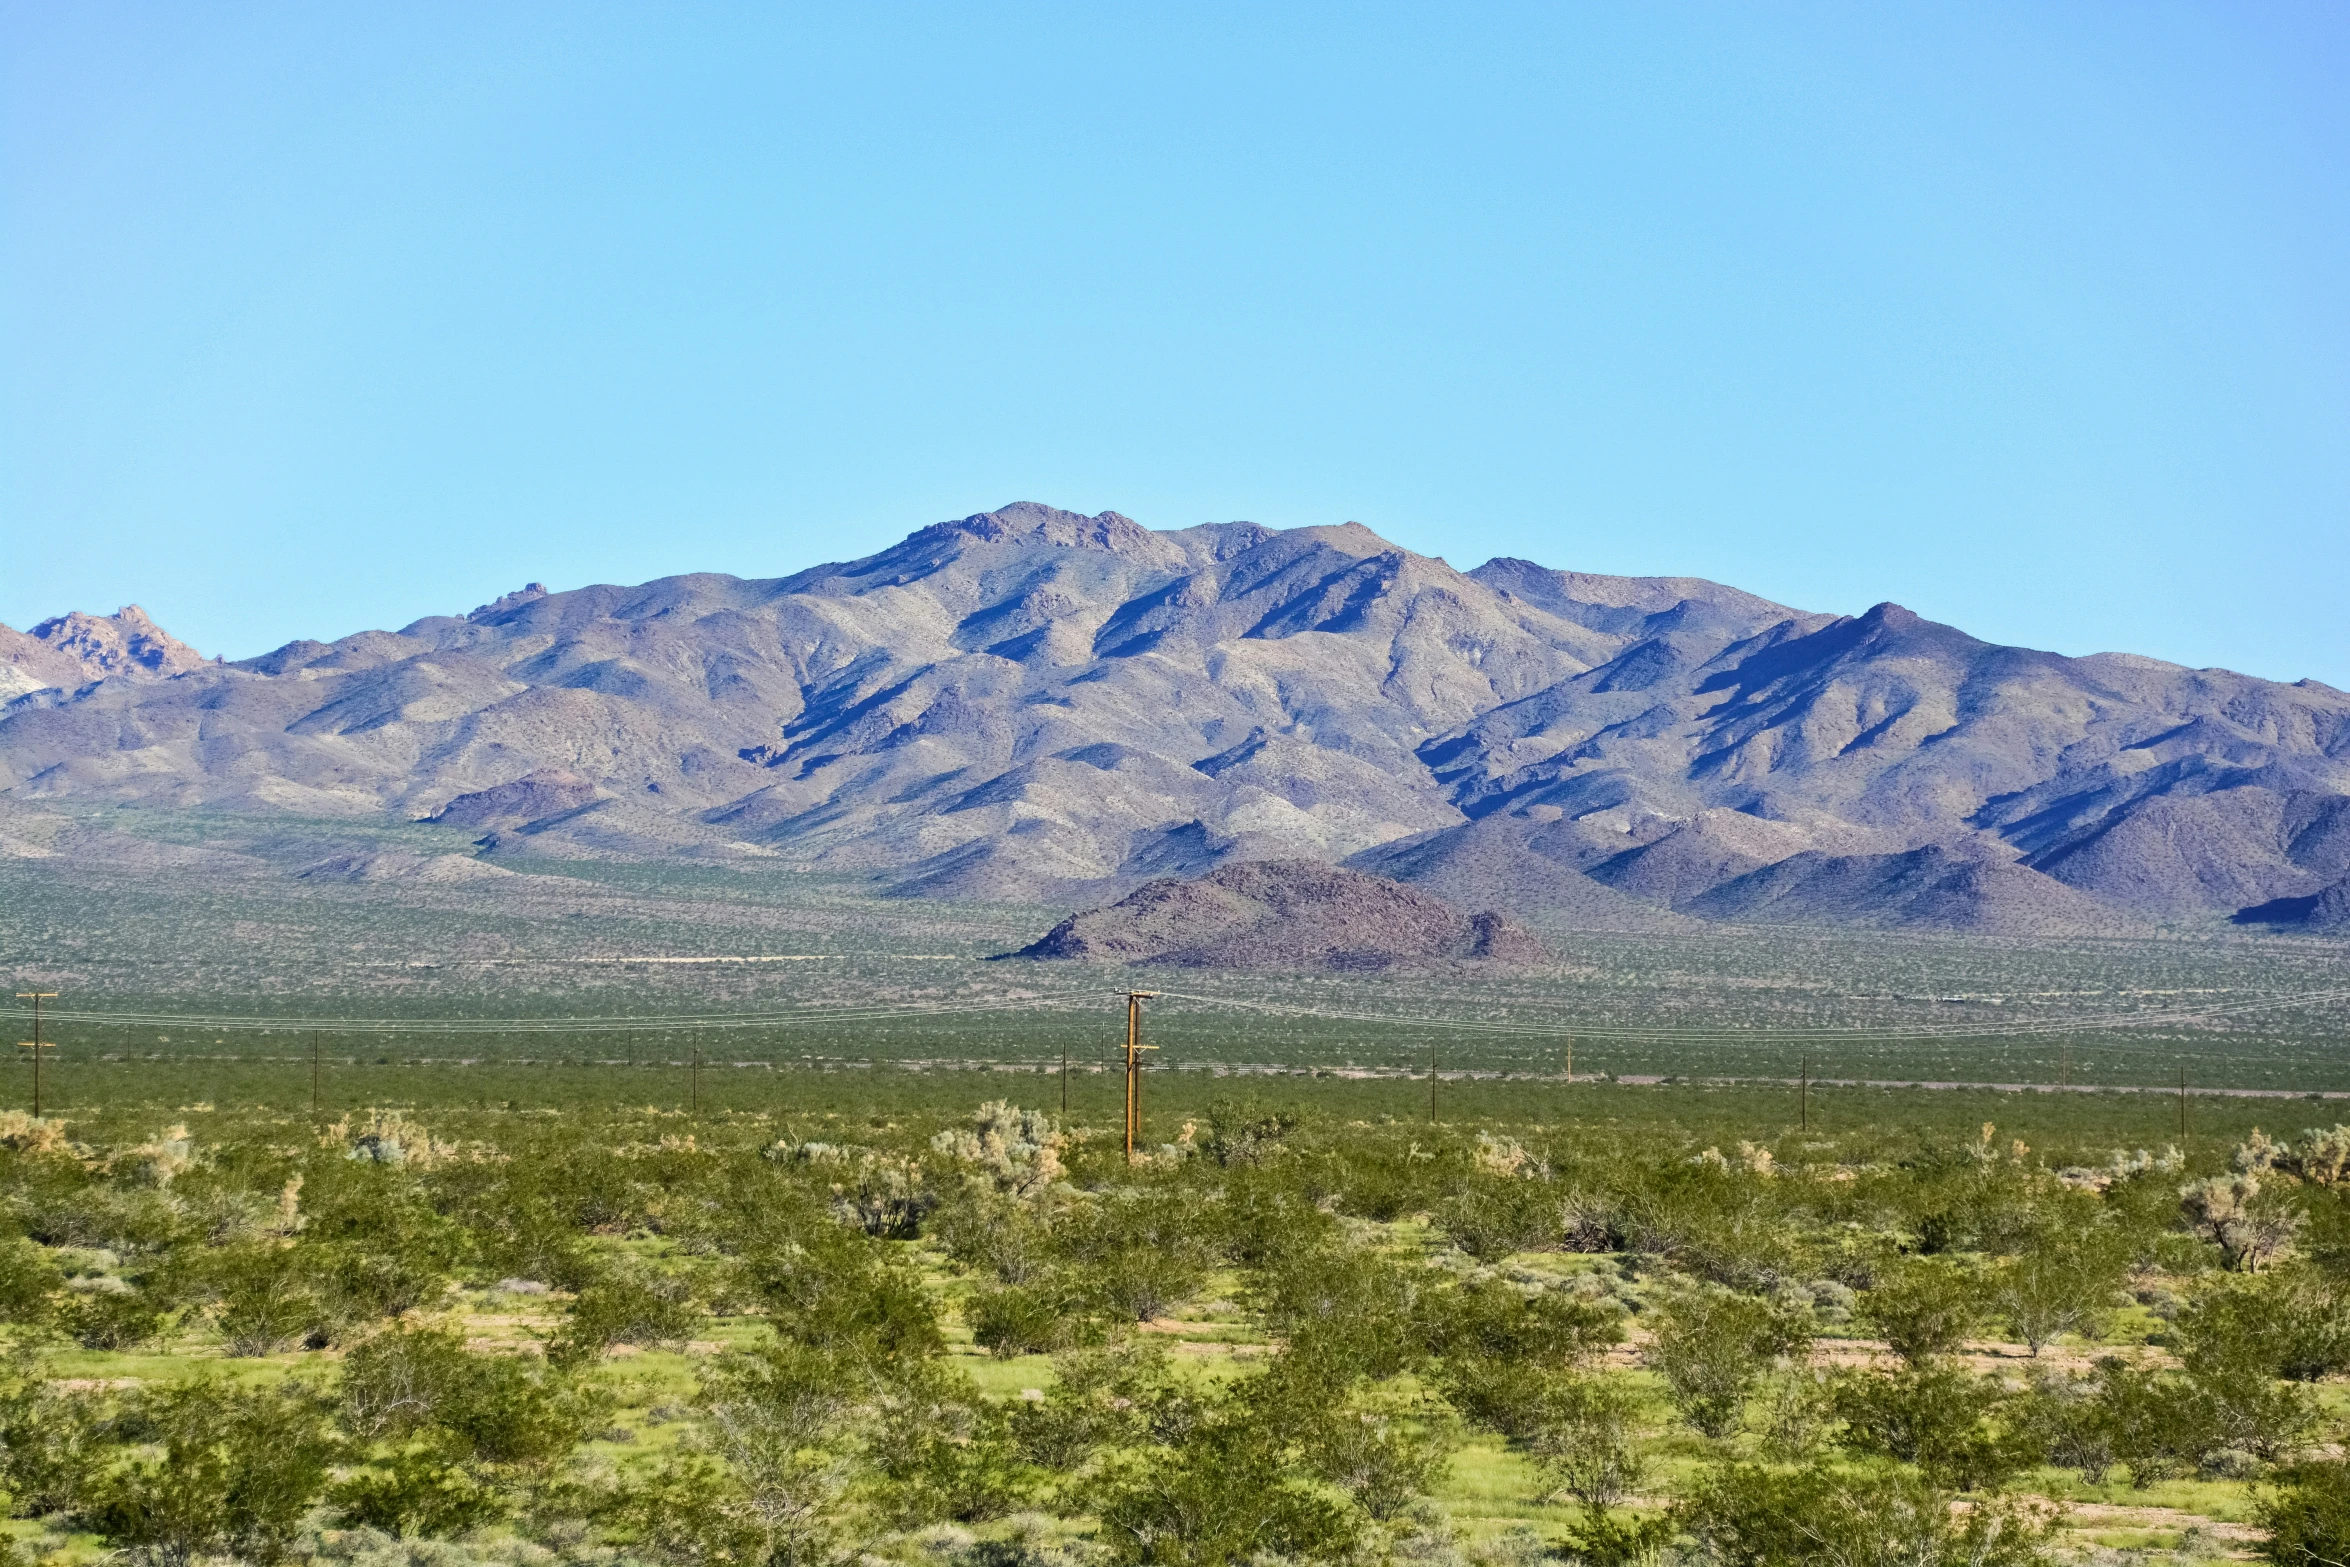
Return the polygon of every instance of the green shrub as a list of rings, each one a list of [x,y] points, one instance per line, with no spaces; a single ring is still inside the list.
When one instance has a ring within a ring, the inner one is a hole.
[[[1445,1201],[1436,1211],[1436,1224],[1456,1247],[1480,1262],[1498,1262],[1515,1253],[1557,1245],[1561,1230],[1562,1195],[1549,1180],[1510,1176],[1477,1175],[1471,1178],[1460,1192]]]
[[[1987,1305],[2036,1358],[2046,1344],[2061,1334],[2092,1332],[2113,1303],[2125,1276],[2126,1258],[2117,1246],[2088,1242],[2076,1244],[2040,1243],[1999,1265],[1989,1282]]]
[[[965,1300],[964,1315],[977,1344],[999,1360],[1051,1352],[1072,1346],[1085,1325],[1076,1317],[1066,1289],[1045,1283],[980,1291]]]
[[[1775,1358],[1790,1355],[1810,1343],[1809,1319],[1765,1299],[1708,1286],[1682,1286],[1667,1293],[1654,1317],[1654,1337],[1645,1355],[1649,1365],[1663,1376],[1681,1417],[1703,1434],[1719,1440],[1736,1430],[1749,1392]]]
[[[2012,1419],[2007,1395],[1995,1380],[1976,1376],[1946,1364],[1908,1365],[1891,1374],[1855,1373],[1838,1380],[1834,1405],[1845,1426],[1840,1442],[1854,1452],[1887,1457],[1917,1466],[1933,1485],[1967,1491],[1994,1489],[2041,1458],[2028,1424]]]
[[[1954,1510],[1947,1495],[1915,1476],[1899,1473],[1847,1473],[1815,1466],[1790,1473],[1733,1465],[1711,1474],[1677,1513],[1682,1528],[1701,1548],[1703,1560],[1731,1567],[1957,1567],[2050,1567],[2050,1522],[2013,1503],[1988,1499]]]
[[[1957,1349],[1980,1322],[1987,1304],[1983,1282],[1969,1270],[1943,1259],[1909,1259],[1888,1263],[1879,1269],[1872,1287],[1861,1297],[1860,1311],[1903,1359],[1915,1366]]]
[[[686,1279],[641,1268],[621,1268],[604,1273],[580,1291],[561,1331],[548,1345],[548,1362],[569,1369],[593,1363],[615,1344],[643,1346],[674,1346],[687,1340],[707,1320]]]
[[[94,1478],[76,1511],[82,1524],[134,1556],[177,1567],[225,1550],[262,1564],[283,1557],[304,1516],[324,1491],[336,1449],[319,1400],[297,1385],[249,1388],[204,1380],[142,1391],[132,1400],[132,1414],[155,1435],[156,1455],[133,1457]]]
[[[1555,1374],[1540,1378],[1540,1393],[1530,1404],[1523,1435],[1548,1483],[1593,1510],[1612,1506],[1644,1484],[1648,1469],[1634,1441],[1640,1406],[1637,1396],[1621,1380],[1573,1373]]]
[[[2255,1517],[2269,1537],[2262,1545],[2263,1556],[2280,1567],[2334,1567],[2350,1559],[2350,1463],[2338,1460],[2300,1464],[2277,1475],[2274,1491],[2255,1500]]]

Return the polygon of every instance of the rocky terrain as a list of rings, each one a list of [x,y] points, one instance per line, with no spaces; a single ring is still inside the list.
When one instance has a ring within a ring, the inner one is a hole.
[[[202,667],[207,663],[196,651],[163,632],[138,605],[130,605],[107,618],[74,612],[39,623],[28,634],[0,624],[0,702],[49,688],[68,693],[107,678],[160,679]]]
[[[1466,964],[1527,965],[1548,957],[1533,935],[1498,913],[1465,914],[1440,898],[1386,879],[1311,860],[1233,862],[1197,879],[1157,878],[1115,903],[1067,918],[1041,939],[1011,956],[1266,970],[1320,969],[1361,972]]]
[[[771,580],[699,575],[549,594],[535,584],[474,611],[209,665],[132,609],[0,634],[0,797],[19,809],[118,803],[323,820],[435,819],[475,830],[484,858],[747,860],[878,877],[901,894],[1093,906],[1154,880],[1264,858],[1348,863],[1465,907],[1582,928],[1688,929],[1700,921],[1852,924],[2026,934],[2178,929],[2350,930],[2350,695],[2120,654],[2075,658],[1989,644],[1886,603],[1854,618],[1807,613],[1700,579],[1594,577],[1505,558],[1466,571],[1395,547],[1360,526],[1274,530],[1240,522],[1167,532],[1026,503],[922,529],[882,554]]]

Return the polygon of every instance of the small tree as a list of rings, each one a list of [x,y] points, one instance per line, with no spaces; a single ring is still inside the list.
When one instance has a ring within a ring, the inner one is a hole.
[[[2271,1182],[2266,1184],[2254,1173],[2242,1172],[2229,1176],[2213,1177],[2181,1188],[2181,1209],[2195,1234],[2220,1248],[2224,1265],[2233,1271],[2257,1272],[2278,1258],[2301,1228],[2306,1216]]]

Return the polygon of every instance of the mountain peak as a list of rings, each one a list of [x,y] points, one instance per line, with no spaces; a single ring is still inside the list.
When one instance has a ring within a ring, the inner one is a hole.
[[[1070,547],[1118,550],[1148,545],[1152,533],[1127,516],[1109,510],[1092,517],[1031,501],[1016,501],[997,509],[937,525],[922,531],[935,534],[957,534],[988,542],[1035,542]]]
[[[122,676],[163,678],[197,668],[208,662],[200,653],[164,632],[140,606],[132,603],[105,617],[75,611],[35,624],[27,637],[78,665],[84,680]]]

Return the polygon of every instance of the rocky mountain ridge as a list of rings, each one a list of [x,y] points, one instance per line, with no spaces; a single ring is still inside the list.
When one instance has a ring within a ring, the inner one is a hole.
[[[1155,879],[1267,858],[1347,862],[1470,907],[1571,924],[1658,928],[1702,920],[1866,924],[2024,933],[2194,927],[2334,928],[2350,909],[2350,696],[2309,680],[2292,686],[2117,653],[2079,659],[1988,644],[1887,603],[1852,618],[1808,613],[1696,578],[1604,578],[1502,558],[1468,571],[1396,547],[1359,525],[1276,530],[1242,522],[1166,531],[1024,503],[923,528],[883,553],[764,581],[706,574],[550,593],[536,584],[473,611],[214,666],[129,624],[109,674],[49,679],[0,706],[0,796],[362,817],[391,813],[476,828],[486,858],[699,855],[879,875],[904,894],[1093,905]],[[20,688],[91,639],[0,636]]]
[[[207,662],[198,652],[161,630],[139,605],[129,605],[106,617],[74,612],[44,620],[25,633],[0,624],[0,702],[48,689],[64,693],[107,678],[162,679],[201,667]]]

